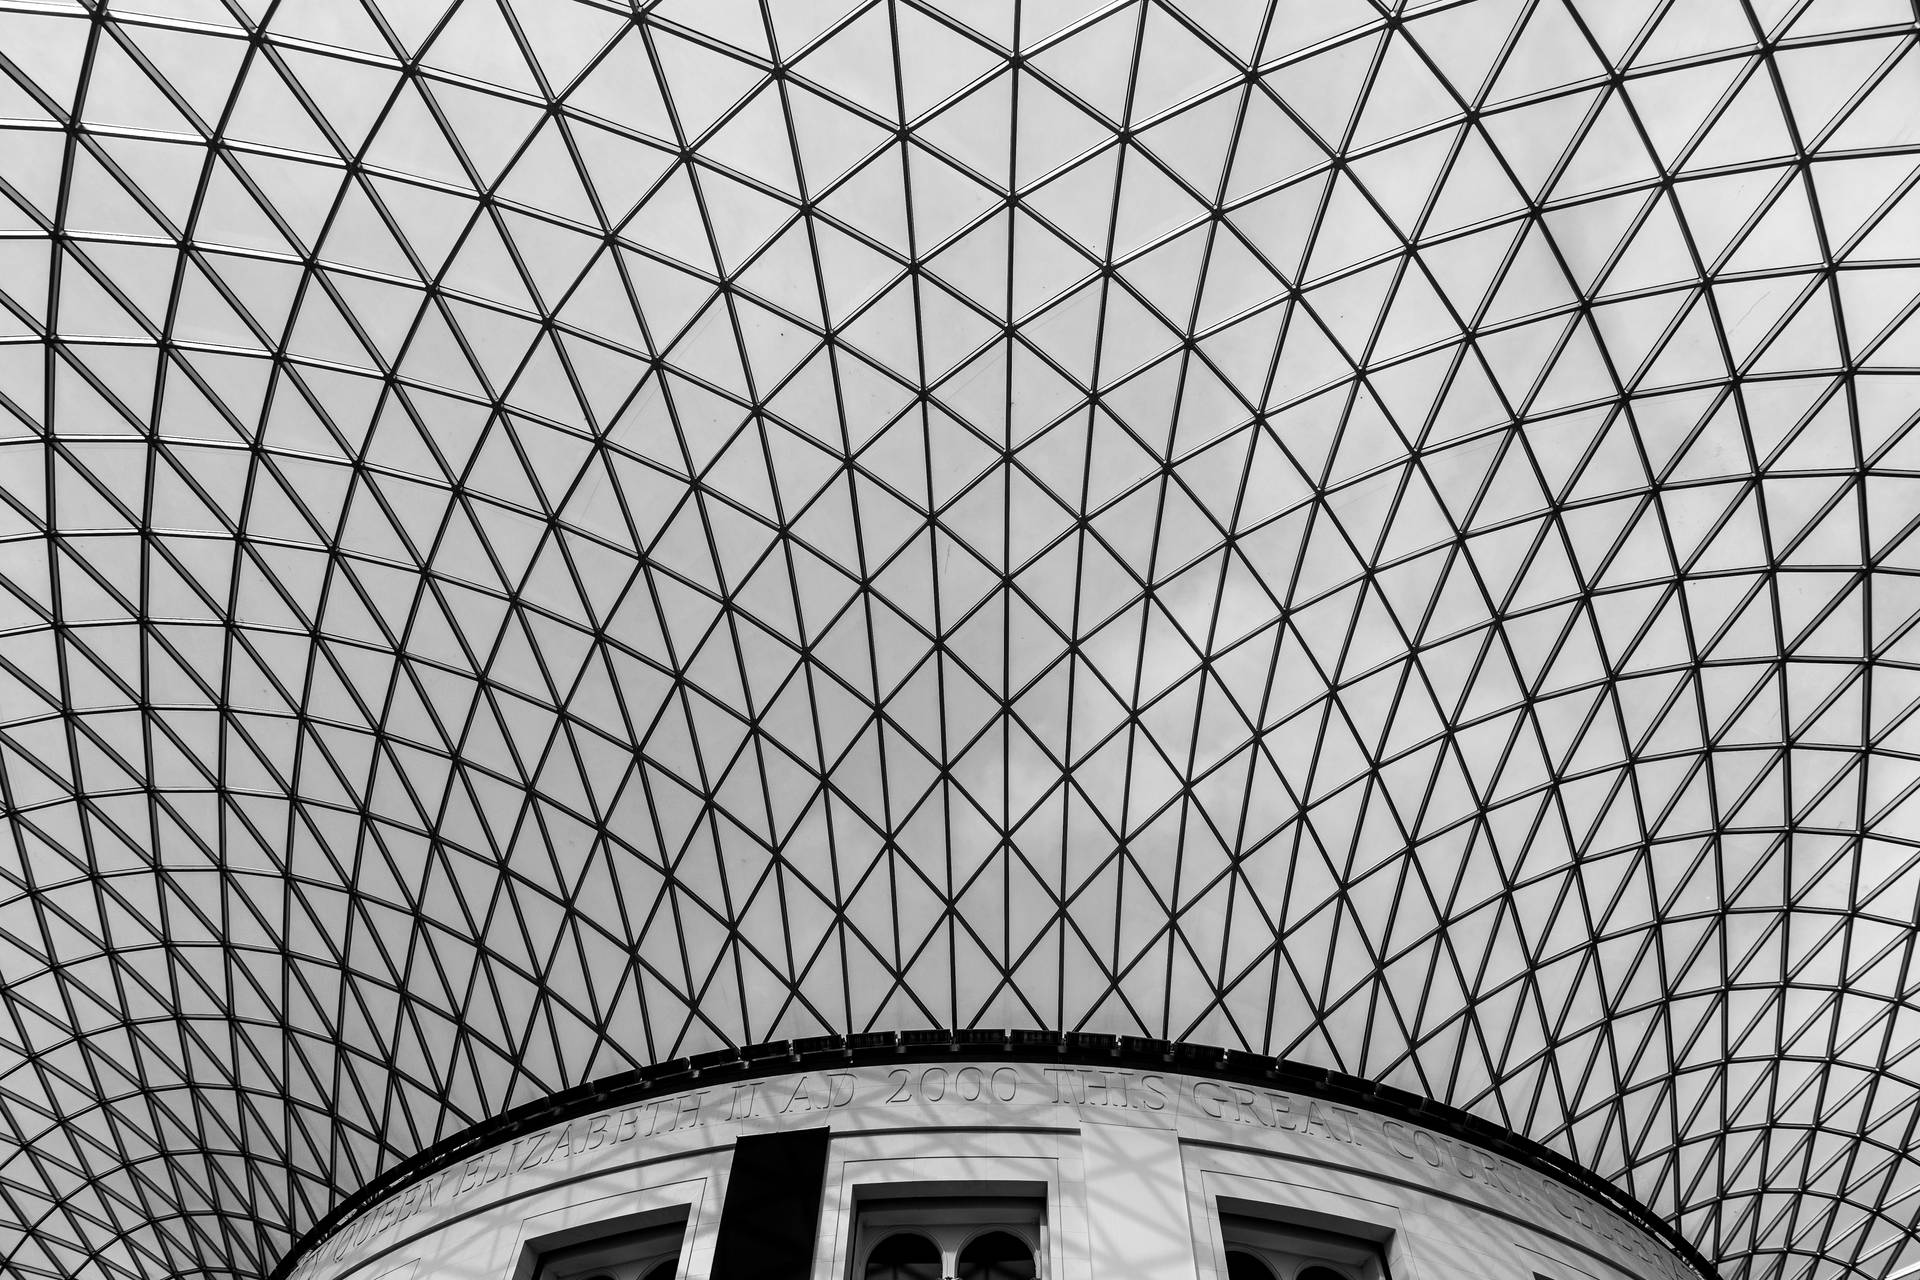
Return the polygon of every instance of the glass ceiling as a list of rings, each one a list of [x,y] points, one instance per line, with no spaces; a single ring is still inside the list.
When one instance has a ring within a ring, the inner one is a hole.
[[[1887,0],[1477,0],[1377,8],[1360,0],[860,0],[385,0],[131,0],[113,7],[0,0],[0,1269],[21,1277],[258,1277],[337,1199],[405,1156],[502,1109],[592,1077],[737,1042],[926,1026],[1044,1027],[1188,1038],[1340,1068],[1463,1106],[1564,1152],[1653,1207],[1735,1279],[1898,1275],[1919,1265],[1920,532],[1920,67],[1914,7]]]

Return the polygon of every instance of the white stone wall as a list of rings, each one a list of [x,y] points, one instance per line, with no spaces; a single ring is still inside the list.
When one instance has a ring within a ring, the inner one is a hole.
[[[1217,1216],[1221,1199],[1268,1207],[1293,1221],[1348,1230],[1382,1240],[1392,1280],[1690,1280],[1689,1270],[1650,1235],[1551,1178],[1416,1125],[1316,1099],[1173,1073],[959,1060],[736,1080],[590,1115],[514,1140],[423,1180],[364,1214],[304,1258],[294,1280],[522,1280],[535,1246],[593,1223],[684,1211],[689,1224],[680,1275],[705,1280],[734,1140],[739,1134],[825,1125],[832,1128],[814,1280],[846,1277],[853,1203],[864,1185],[970,1190],[1011,1182],[1046,1198],[1048,1280],[1217,1280],[1224,1271]]]

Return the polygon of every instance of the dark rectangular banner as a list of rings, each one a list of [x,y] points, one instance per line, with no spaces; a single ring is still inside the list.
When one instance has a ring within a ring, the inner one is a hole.
[[[830,1129],[818,1128],[738,1137],[718,1229],[711,1280],[808,1280],[812,1269],[814,1244],[817,1236]]]

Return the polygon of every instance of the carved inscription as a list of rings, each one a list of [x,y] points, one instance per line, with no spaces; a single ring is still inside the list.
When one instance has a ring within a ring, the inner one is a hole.
[[[1115,1108],[1156,1112],[1165,1110],[1173,1093],[1164,1077],[1156,1073],[1137,1074],[1129,1071],[1080,1068],[1045,1068],[1042,1073],[1052,1088],[1050,1103]]]
[[[1403,1161],[1421,1164],[1465,1182],[1476,1182],[1534,1209],[1536,1220],[1549,1221],[1540,1210],[1548,1207],[1561,1218],[1578,1226],[1642,1266],[1677,1278],[1688,1274],[1671,1254],[1652,1246],[1647,1236],[1610,1210],[1592,1204],[1553,1179],[1471,1145],[1391,1119],[1378,1122],[1384,1145]]]
[[[1120,1070],[1055,1067],[1038,1068],[1040,1080],[1023,1079],[1021,1071],[1011,1066],[991,1067],[968,1065],[954,1067],[935,1065],[889,1069],[887,1104],[991,1101],[1004,1104],[1021,1102],[1158,1111],[1165,1109],[1173,1096],[1164,1076]]]
[[[593,1150],[704,1125],[708,1111],[709,1090],[699,1090],[606,1112],[526,1136],[426,1178],[364,1214],[306,1256],[296,1274],[304,1276],[319,1265],[336,1262],[378,1240],[423,1210],[451,1205],[474,1192],[521,1172],[577,1157]]]
[[[1014,1102],[1019,1096],[1019,1074],[1011,1067],[994,1068],[966,1065],[955,1068],[936,1065],[925,1067],[904,1067],[888,1069],[887,1075],[888,1093],[884,1100],[888,1105],[915,1102],[939,1103],[950,1099],[970,1103],[988,1099],[1002,1103]]]
[[[737,1121],[760,1116],[785,1116],[793,1113],[843,1108],[851,1104],[855,1095],[855,1077],[849,1073],[832,1073],[822,1076],[803,1075],[792,1081],[746,1082],[734,1085],[728,1098],[724,1120]]]
[[[1191,1090],[1194,1104],[1200,1112],[1212,1118],[1326,1138],[1336,1142],[1357,1146],[1363,1145],[1356,1134],[1355,1122],[1362,1114],[1353,1109],[1310,1099],[1296,1099],[1286,1094],[1201,1080],[1193,1083]]]

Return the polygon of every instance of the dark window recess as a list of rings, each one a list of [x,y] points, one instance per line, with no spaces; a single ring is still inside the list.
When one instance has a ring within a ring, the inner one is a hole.
[[[1033,1280],[1037,1275],[1035,1249],[1025,1241],[1006,1231],[990,1231],[971,1240],[960,1250],[956,1275],[959,1280]]]
[[[900,1231],[884,1237],[869,1253],[862,1274],[865,1280],[941,1280],[941,1252],[931,1239],[916,1232]]]
[[[1227,1266],[1227,1280],[1389,1280],[1379,1243],[1349,1235],[1238,1214],[1222,1214],[1221,1223]]]
[[[537,1258],[534,1280],[675,1280],[683,1233],[683,1223],[610,1235],[543,1252]]]

